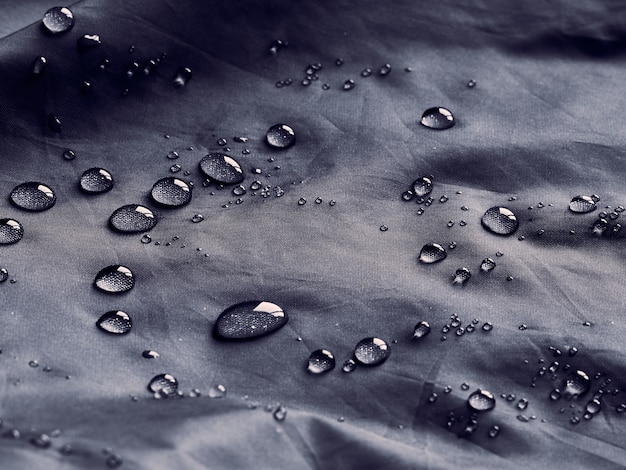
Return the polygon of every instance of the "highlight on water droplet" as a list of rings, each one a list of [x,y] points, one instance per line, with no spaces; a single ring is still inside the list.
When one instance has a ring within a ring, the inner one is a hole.
[[[354,351],[354,357],[359,364],[367,366],[373,366],[381,364],[386,361],[390,354],[390,349],[387,343],[382,339],[375,337],[367,337],[358,342]]]
[[[208,392],[208,396],[215,399],[218,398],[223,398],[227,395],[227,391],[225,386],[221,384],[217,384],[212,386],[211,386]]]
[[[60,119],[53,113],[49,113],[47,116],[47,120],[48,126],[51,131],[56,133],[60,133],[62,130],[62,124]]]
[[[489,231],[495,234],[502,235],[511,235],[518,229],[519,223],[514,213],[508,209],[500,206],[495,206],[488,209],[484,214],[481,220],[483,226]]]
[[[155,359],[160,357],[159,353],[155,351],[151,350],[144,350],[142,353],[142,357],[146,358],[147,359]]]
[[[295,132],[291,127],[285,124],[275,124],[269,128],[266,134],[266,140],[269,145],[274,148],[286,148],[290,147],[294,145],[296,141],[296,137]]]
[[[24,234],[24,230],[20,222],[14,219],[8,218],[2,218],[0,221],[0,244],[12,244],[16,243],[21,240]]]
[[[113,178],[110,172],[102,168],[95,167],[87,170],[81,175],[80,182],[80,187],[84,192],[92,194],[99,194],[107,192],[113,188],[114,184]]]
[[[430,264],[442,261],[448,256],[445,250],[442,245],[435,243],[430,242],[424,245],[421,250],[419,256],[419,262],[425,264]]]
[[[595,199],[590,196],[584,195],[579,195],[572,198],[569,204],[569,211],[576,213],[586,213],[594,211],[597,207],[597,200],[593,200]]]
[[[493,394],[486,390],[478,389],[470,395],[468,399],[467,403],[472,410],[477,411],[488,411],[493,409],[496,404],[496,400]]]
[[[96,324],[99,329],[108,333],[121,335],[129,333],[132,327],[132,321],[128,314],[122,311],[117,311],[113,310],[105,313],[97,320]]]
[[[422,115],[420,123],[425,127],[438,130],[442,130],[450,128],[455,125],[455,120],[451,112],[447,109],[443,107],[433,107],[427,109]]]
[[[283,327],[288,321],[287,315],[282,308],[272,302],[256,301],[248,301],[233,305],[222,312],[218,317],[215,323],[213,330],[214,338],[222,340],[246,340],[267,335],[276,331]]]
[[[147,387],[149,391],[155,394],[155,396],[159,396],[164,398],[175,395],[178,389],[178,380],[171,374],[166,373],[164,374],[159,374],[152,378]]]
[[[177,88],[181,88],[185,86],[191,79],[193,74],[191,68],[187,67],[179,67],[176,72],[172,80],[173,85]]]
[[[53,191],[48,185],[38,182],[26,182],[15,187],[10,194],[10,200],[18,207],[30,211],[43,211],[49,209],[55,205],[56,201],[56,197]]]
[[[99,271],[96,276],[94,282],[95,287],[104,292],[111,293],[120,293],[128,291],[134,287],[135,281],[134,275],[130,269],[121,265],[111,265]]]
[[[241,166],[235,159],[223,153],[215,152],[217,153],[211,153],[204,157],[200,162],[200,169],[205,176],[214,182],[225,184],[236,184],[241,183],[244,179],[243,170],[242,172]]]
[[[329,351],[325,349],[318,349],[310,354],[307,364],[307,371],[312,374],[320,374],[328,372],[335,368],[336,363],[333,354]]]
[[[44,56],[40,56],[35,59],[32,69],[32,74],[35,78],[39,77],[43,75],[46,69],[47,65],[47,60]]]
[[[6,282],[7,281],[9,276],[8,271],[6,268],[0,268],[0,283]]]
[[[136,204],[129,204],[116,209],[110,217],[109,222],[110,226],[116,231],[124,233],[133,233],[149,231],[157,224],[157,219],[154,213],[149,209],[143,206]]]
[[[165,207],[180,207],[190,202],[192,197],[192,191],[190,186],[182,180],[174,177],[166,177],[157,181],[153,186],[151,192],[151,196],[155,203]]]
[[[63,153],[63,158],[68,161],[71,161],[75,159],[76,158],[76,154],[73,150],[69,149],[65,149]]]
[[[72,12],[69,8],[57,6],[47,10],[42,19],[42,25],[46,31],[52,34],[59,34],[70,30],[74,24],[74,17]]]

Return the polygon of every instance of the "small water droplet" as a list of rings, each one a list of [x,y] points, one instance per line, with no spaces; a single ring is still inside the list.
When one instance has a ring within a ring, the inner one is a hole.
[[[576,347],[570,347],[568,353],[571,356],[573,356],[577,354],[578,350]]]
[[[585,408],[586,412],[591,415],[598,414],[601,410],[601,403],[599,399],[598,398],[594,398],[588,402]]]
[[[382,65],[380,69],[379,70],[379,75],[382,76],[387,76],[392,70],[392,69],[391,65],[387,63],[387,64]]]
[[[573,197],[569,204],[569,208],[571,212],[578,213],[586,213],[594,211],[597,207],[596,200],[594,200],[592,196],[582,195],[577,196]]]
[[[372,75],[372,69],[370,68],[366,68],[362,70],[360,74],[363,77],[368,77]]]
[[[172,80],[173,85],[177,88],[181,88],[185,86],[189,81],[192,77],[192,70],[188,67],[179,67],[176,72]]]
[[[154,213],[149,209],[143,206],[135,204],[131,204],[120,207],[113,212],[109,219],[110,226],[117,231],[125,233],[145,232],[153,228],[157,223],[157,219]]]
[[[42,19],[42,23],[45,30],[52,34],[59,34],[70,30],[74,24],[74,17],[72,11],[66,7],[57,6],[47,10]]]
[[[174,160],[179,158],[179,156],[178,152],[172,150],[168,152],[166,156],[167,159]]]
[[[336,205],[336,201],[334,200],[330,200],[329,202],[329,206],[331,206],[331,207]]]
[[[114,454],[110,456],[106,459],[106,463],[107,467],[112,468],[117,468],[121,466],[123,462],[120,456]]]
[[[63,153],[63,157],[65,160],[70,161],[74,160],[76,158],[76,154],[73,150],[69,149],[66,149]]]
[[[563,385],[562,389],[562,393],[567,396],[576,397],[584,394],[589,391],[590,387],[590,380],[588,375],[584,371],[580,370],[576,370],[568,375],[565,379]]]
[[[471,271],[467,268],[460,268],[458,269],[457,269],[454,275],[452,280],[453,284],[457,285],[462,286],[469,280],[471,276]]]
[[[12,244],[16,243],[21,240],[24,234],[24,231],[22,226],[17,220],[8,218],[0,219],[0,244]]]
[[[238,185],[234,187],[233,187],[232,191],[233,195],[239,196],[247,194],[246,193],[246,188],[242,185]]]
[[[306,204],[307,200],[305,198],[301,197],[298,201],[298,205],[300,205],[301,206]]]
[[[111,293],[119,293],[128,291],[132,289],[135,283],[135,279],[133,274],[129,268],[121,265],[111,265],[99,271],[95,278],[94,283],[95,287],[104,292]]]
[[[380,231],[385,232],[390,228],[388,226],[383,224],[379,227]]]
[[[153,186],[151,192],[151,196],[155,203],[167,207],[180,207],[190,202],[192,197],[192,191],[188,184],[184,182],[184,181],[174,177],[168,177],[158,180]]]
[[[225,386],[221,384],[216,384],[218,385],[213,385],[209,390],[207,395],[211,398],[223,398],[227,395],[227,391]]]
[[[35,77],[39,77],[44,74],[45,71],[47,66],[47,60],[44,56],[40,56],[35,59],[35,60],[33,64],[32,71],[32,75]]]
[[[149,59],[144,63],[143,72],[144,76],[147,76],[154,75],[158,69],[159,65],[158,61],[153,59]]]
[[[335,359],[332,353],[325,349],[318,349],[310,354],[307,365],[307,371],[312,374],[320,374],[328,372],[335,368]]]
[[[112,189],[114,185],[114,182],[111,173],[102,168],[93,167],[87,170],[83,173],[80,179],[80,188],[87,193],[98,194],[104,193]]]
[[[518,410],[524,410],[527,408],[528,404],[528,400],[524,398],[521,398],[518,402],[516,406]]]
[[[231,306],[222,312],[217,319],[214,326],[214,335],[217,339],[228,340],[245,340],[267,335],[276,331],[285,325],[288,320],[287,314],[278,305],[265,301],[247,301]]]
[[[175,395],[178,389],[178,381],[175,377],[170,374],[159,374],[152,378],[147,387],[149,391],[162,397],[166,397]]]
[[[42,449],[46,449],[50,447],[51,445],[51,439],[49,435],[42,433],[34,436],[30,439],[30,443],[34,446]]]
[[[413,191],[415,195],[419,197],[423,197],[431,193],[433,188],[433,184],[432,180],[428,177],[418,177],[413,183]]]
[[[169,171],[172,173],[176,173],[180,172],[182,168],[180,164],[172,164],[174,165],[170,166]]]
[[[77,44],[79,51],[83,51],[97,47],[101,45],[101,40],[98,34],[86,34],[82,36],[77,40]]]
[[[0,268],[0,283],[1,283],[5,282],[8,278],[9,277],[8,270],[5,268]],[[0,348],[0,352],[1,354],[1,350]]]
[[[244,179],[243,172],[239,163],[231,157],[222,153],[210,153],[201,160],[200,164],[200,168],[203,174],[211,180],[218,183],[229,184],[236,184],[241,183]]]
[[[351,79],[347,79],[343,84],[343,90],[348,91],[354,89],[356,85],[355,81]]]
[[[273,55],[277,54],[280,50],[285,48],[289,46],[287,42],[280,39],[276,39],[270,43],[270,45],[268,49],[269,53]]]
[[[142,353],[142,357],[148,359],[155,359],[160,357],[159,353],[155,351],[151,350],[144,350]]]
[[[413,333],[413,338],[418,338],[416,339],[422,338],[426,336],[430,333],[431,329],[431,328],[428,322],[425,321],[421,321],[415,325]]]
[[[444,248],[440,244],[434,243],[426,243],[422,248],[419,255],[419,262],[426,264],[430,264],[442,261],[448,256]]]
[[[355,370],[357,366],[356,362],[352,359],[347,359],[344,363],[342,367],[342,371],[345,373],[349,373],[354,371]]]
[[[354,356],[357,362],[363,365],[369,366],[373,366],[381,364],[390,356],[390,349],[387,343],[382,339],[374,337],[363,338],[355,347]]]
[[[482,326],[482,330],[488,332],[492,330],[493,328],[493,326],[491,322],[485,322]]]
[[[451,220],[447,222],[447,227],[451,227],[450,228],[454,226],[454,221]]]
[[[60,133],[62,129],[62,125],[61,120],[53,113],[51,113],[47,115],[47,120],[48,126],[51,131],[56,133]]]
[[[519,226],[519,222],[513,212],[504,207],[494,206],[487,210],[484,214],[481,220],[482,224],[485,228],[493,233],[501,235],[509,235],[515,232]]]
[[[204,219],[204,217],[200,214],[194,214],[191,219],[192,222],[194,223],[198,223],[203,221]]]
[[[467,402],[470,408],[475,411],[487,411],[491,410],[495,407],[496,403],[496,399],[491,392],[484,390],[478,389],[470,395]]]
[[[39,367],[39,365],[38,361],[34,360],[32,360],[28,363],[30,367],[35,368]]]
[[[495,261],[491,258],[485,258],[481,263],[480,268],[482,272],[489,272],[493,270],[496,266],[496,265]]]
[[[423,112],[420,123],[424,126],[432,129],[441,130],[450,128],[455,125],[455,120],[452,114],[448,109],[441,107],[432,107]]]
[[[477,83],[474,79],[470,79],[467,83],[467,87],[469,88],[473,88],[475,87]]]
[[[284,406],[280,405],[275,409],[274,413],[273,411],[273,416],[276,421],[280,421],[281,422],[285,420],[287,414],[287,410]]]
[[[294,130],[289,126],[285,124],[276,124],[269,128],[266,134],[266,140],[269,145],[274,148],[286,148],[290,147],[294,145],[296,141],[296,136]]]
[[[52,189],[48,186],[39,182],[26,182],[15,187],[10,194],[10,199],[16,206],[29,211],[41,211],[49,209],[55,205],[56,201],[56,197]]]
[[[129,333],[132,327],[132,320],[124,311],[113,311],[115,310],[107,312],[100,317],[96,323],[97,327],[106,332],[114,334],[125,334]]]

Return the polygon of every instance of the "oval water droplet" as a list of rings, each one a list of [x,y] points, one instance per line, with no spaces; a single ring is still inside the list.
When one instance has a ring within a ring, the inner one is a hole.
[[[426,264],[430,264],[442,261],[448,256],[444,248],[440,245],[436,243],[426,243],[422,248],[419,255],[419,262]]]
[[[428,322],[424,321],[421,321],[415,325],[413,334],[413,338],[419,339],[424,337],[430,334],[431,328]]]
[[[211,398],[223,398],[227,395],[227,391],[225,386],[221,384],[211,386],[208,392],[208,396]]]
[[[387,343],[382,339],[375,337],[368,337],[359,341],[355,347],[354,353],[354,357],[359,364],[370,366],[378,365],[386,361],[390,354],[390,349]]]
[[[486,390],[478,389],[470,395],[467,402],[470,408],[475,411],[487,411],[491,410],[495,407],[496,403],[496,399],[492,393]]]
[[[496,266],[496,265],[495,261],[491,258],[485,258],[481,263],[480,268],[482,272],[489,272],[493,270]]]
[[[239,163],[231,157],[222,153],[210,153],[200,161],[200,168],[203,174],[211,180],[215,182],[226,184],[236,184],[241,183],[244,179],[243,172]]]
[[[457,269],[453,277],[453,284],[463,286],[471,277],[471,273],[469,269],[467,268],[460,268],[458,269]]]
[[[41,211],[49,209],[55,205],[56,201],[56,196],[50,187],[40,182],[26,182],[15,187],[10,194],[10,199],[16,206],[29,211]]]
[[[356,362],[352,359],[347,359],[344,363],[342,367],[342,371],[345,373],[349,373],[354,371],[355,370],[357,366]]]
[[[366,77],[368,77],[372,75],[372,69],[370,68],[366,68],[361,71],[360,75],[365,78]]]
[[[96,323],[97,327],[103,331],[113,334],[125,334],[129,333],[132,327],[132,320],[125,312],[112,310],[107,312],[100,317]]]
[[[166,177],[157,181],[153,186],[151,192],[151,197],[156,203],[166,207],[177,207],[182,206],[190,202],[192,197],[192,191],[189,185],[184,181],[174,177]]]
[[[455,120],[452,114],[448,109],[441,107],[432,107],[423,112],[420,123],[424,126],[432,129],[441,130],[450,128],[455,125]]]
[[[115,210],[109,219],[110,226],[117,231],[125,233],[131,233],[142,232],[150,230],[157,224],[157,219],[154,213],[149,209],[143,206],[135,204],[129,204],[121,207]]]
[[[562,393],[568,396],[575,397],[584,394],[589,391],[590,387],[590,380],[588,375],[584,371],[580,370],[576,370],[568,375],[565,379],[563,385],[562,389]]]
[[[61,120],[53,113],[51,113],[47,115],[47,120],[48,126],[51,131],[56,133],[60,133],[62,129],[62,125]]]
[[[133,288],[135,281],[134,275],[130,269],[121,265],[111,265],[99,271],[94,280],[94,284],[99,290],[110,293],[120,293],[128,291]]]
[[[166,397],[175,395],[177,391],[178,387],[178,381],[175,377],[170,374],[158,374],[150,381],[147,387],[150,392]]]
[[[355,81],[351,79],[349,79],[345,81],[342,88],[346,91],[353,90],[356,85]]]
[[[294,130],[289,126],[285,124],[276,124],[269,128],[266,134],[266,140],[269,145],[274,148],[286,148],[290,147],[294,145],[296,141],[296,136]]]
[[[74,160],[76,158],[76,154],[73,150],[69,149],[66,149],[63,153],[63,157],[65,160],[70,161]]]
[[[178,88],[184,87],[191,79],[193,74],[191,69],[188,67],[179,67],[176,72],[172,80],[173,85]]]
[[[265,301],[247,301],[232,306],[223,311],[216,320],[213,331],[216,338],[223,340],[245,340],[263,336],[274,332],[281,328],[287,323],[288,319],[287,315],[278,305]]]
[[[482,330],[488,332],[492,330],[493,328],[493,326],[491,322],[485,322],[482,326]]]
[[[287,409],[283,406],[279,405],[273,413],[273,416],[275,420],[280,421],[284,421],[286,417],[287,413]]]
[[[107,192],[113,188],[114,182],[111,173],[102,168],[93,167],[87,170],[81,175],[80,182],[80,188],[85,192],[93,194],[99,194]]]
[[[17,220],[8,218],[4,218],[0,220],[0,244],[12,244],[17,242],[21,240],[24,234],[23,226]]]
[[[514,213],[508,209],[500,206],[495,206],[488,209],[484,214],[481,220],[482,224],[485,228],[493,233],[500,235],[511,235],[518,229],[519,223]]]
[[[45,30],[52,34],[59,34],[70,30],[74,24],[74,17],[72,11],[66,7],[57,6],[47,10],[42,19],[42,23]]]
[[[5,268],[0,268],[0,283],[1,283],[5,282],[8,278],[9,277],[8,270]]]
[[[418,177],[413,183],[413,191],[415,195],[421,198],[431,193],[433,188],[433,184],[432,180],[428,177]]]
[[[379,75],[382,76],[387,76],[392,70],[392,69],[391,65],[387,63],[382,66],[381,67],[379,70]]]
[[[142,353],[142,357],[146,358],[147,359],[155,359],[160,357],[159,353],[155,351],[151,350],[144,350]]]
[[[336,361],[332,353],[325,349],[319,349],[311,353],[308,360],[307,371],[312,374],[320,374],[328,372],[335,368]]]
[[[39,77],[44,74],[45,71],[47,66],[47,60],[44,56],[40,56],[35,59],[35,60],[33,64],[32,71],[32,75],[35,77]]]
[[[572,198],[569,204],[569,208],[571,212],[578,213],[586,213],[594,211],[597,207],[596,201],[590,196],[584,195],[579,195]]]

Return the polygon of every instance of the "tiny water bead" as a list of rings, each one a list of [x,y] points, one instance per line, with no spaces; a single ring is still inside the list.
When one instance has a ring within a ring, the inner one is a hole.
[[[0,268],[0,283],[6,282],[9,276],[8,271],[6,268]]]
[[[227,391],[225,386],[221,384],[217,384],[212,386],[211,386],[208,392],[208,396],[215,399],[219,398],[223,398],[227,395]]]
[[[347,79],[343,84],[342,88],[344,91],[348,91],[354,89],[356,85],[355,81],[351,79]]]
[[[288,148],[294,145],[296,141],[296,136],[294,130],[289,126],[285,124],[275,124],[269,128],[266,134],[266,140],[269,145],[274,148]]]
[[[74,160],[76,158],[76,154],[73,150],[69,149],[66,149],[63,153],[63,157],[65,160],[70,161]]]
[[[496,265],[495,261],[491,258],[485,258],[481,263],[480,268],[482,272],[489,272],[493,270],[496,266]]]
[[[155,351],[151,350],[144,350],[142,353],[142,357],[148,359],[155,359],[160,357],[159,353]]]
[[[32,72],[33,77],[39,77],[44,74],[45,71],[47,66],[47,59],[43,56],[38,56],[33,63]]]
[[[588,392],[590,388],[590,380],[588,375],[584,371],[580,370],[576,370],[568,375],[565,379],[563,385],[562,389],[562,393],[567,396],[576,397],[584,394]]]
[[[425,264],[430,264],[442,261],[448,256],[445,250],[442,245],[435,243],[426,243],[422,248],[419,255],[419,262]]]
[[[388,226],[383,224],[379,228],[380,231],[384,232],[388,231],[389,227]]]
[[[450,128],[455,125],[455,120],[452,114],[448,109],[441,107],[432,107],[423,112],[420,123],[425,127],[438,130],[442,130]]]
[[[413,193],[420,198],[426,196],[432,192],[433,188],[433,183],[430,177],[418,177],[413,183]]]
[[[372,75],[372,69],[370,68],[364,68],[360,73],[361,76],[364,77],[368,77]]]
[[[80,187],[84,192],[94,194],[99,194],[107,192],[113,188],[114,184],[113,178],[110,172],[102,168],[95,167],[87,170],[81,175],[80,182]]]
[[[149,209],[141,205],[133,204],[129,204],[121,207],[115,210],[109,219],[109,223],[112,228],[119,232],[126,233],[144,232],[152,229],[157,223],[157,219],[154,213]]]
[[[211,153],[204,157],[200,162],[200,169],[205,176],[214,182],[225,184],[236,184],[241,183],[244,179],[243,170],[242,172],[241,166],[235,159],[223,153]]]
[[[572,198],[569,204],[569,211],[576,213],[588,213],[594,211],[597,207],[597,200],[593,200],[595,199],[590,196],[584,195],[579,195]]]
[[[69,8],[57,6],[47,10],[42,19],[42,24],[46,31],[52,34],[59,34],[70,30],[74,24],[74,17],[72,12]]]
[[[273,416],[275,420],[281,422],[285,420],[287,414],[287,410],[284,406],[280,405],[273,411]]]
[[[354,371],[357,367],[357,366],[356,362],[352,359],[347,359],[344,363],[342,367],[342,371],[345,373],[349,373]]]
[[[486,390],[478,389],[468,397],[467,403],[470,408],[475,411],[488,411],[493,409],[496,404],[496,400],[493,394]]]
[[[415,325],[413,333],[413,337],[414,339],[418,339],[422,338],[426,336],[431,333],[431,328],[428,322],[424,321],[420,321]]]
[[[591,228],[593,234],[596,235],[603,235],[609,228],[609,223],[606,219],[602,218],[598,218],[593,224]]]
[[[49,435],[42,433],[34,436],[30,439],[30,443],[34,446],[42,449],[46,449],[50,447],[52,443],[51,438]]]
[[[359,364],[369,366],[373,366],[381,364],[386,361],[390,354],[390,349],[387,343],[382,339],[375,337],[368,337],[359,341],[355,347],[354,353],[354,357]]]
[[[120,293],[128,291],[132,289],[135,283],[134,275],[130,269],[121,265],[111,265],[99,271],[96,276],[94,282],[95,287],[104,292],[111,293]]]
[[[336,361],[332,353],[325,349],[318,349],[310,354],[307,365],[307,371],[312,374],[320,374],[328,372],[335,368]]]
[[[192,222],[195,223],[199,223],[203,221],[205,217],[200,214],[194,214],[191,219]]]
[[[20,222],[14,219],[8,218],[2,218],[0,221],[0,244],[12,244],[16,243],[21,240],[24,234],[24,230]]]
[[[180,207],[190,202],[192,197],[192,191],[190,186],[182,180],[174,177],[166,177],[157,181],[153,186],[151,192],[151,196],[155,203],[167,207]]]
[[[519,223],[514,213],[505,207],[495,206],[488,209],[484,214],[481,220],[483,226],[492,233],[500,235],[511,235],[518,229]]]
[[[467,87],[470,88],[474,88],[476,85],[476,80],[472,79],[470,79],[467,83]]]
[[[242,185],[236,185],[232,190],[233,195],[237,196],[241,196],[246,194],[246,188]]]
[[[181,171],[182,169],[181,165],[179,164],[172,164],[174,165],[170,166],[169,171],[172,173],[177,173]]]
[[[215,338],[223,340],[245,340],[264,336],[274,332],[281,328],[287,323],[288,319],[287,315],[281,307],[273,303],[265,301],[247,301],[232,306],[223,311],[218,317],[215,323],[213,331]]]
[[[176,72],[172,80],[173,85],[177,88],[181,88],[185,86],[191,79],[193,75],[192,70],[188,67],[179,67]]]
[[[10,194],[10,199],[17,207],[31,211],[43,211],[49,209],[55,205],[56,201],[56,197],[53,191],[48,185],[38,182],[26,182],[15,187]]]
[[[461,268],[457,269],[453,277],[453,284],[457,285],[462,286],[471,278],[471,273],[469,269],[464,267],[465,268]]]
[[[392,70],[392,69],[391,65],[387,63],[387,64],[382,65],[380,69],[379,70],[379,75],[382,76],[386,76],[390,74]]]
[[[132,321],[128,314],[122,311],[108,311],[97,320],[96,324],[99,329],[108,333],[115,334],[125,334],[129,333],[132,327]]]
[[[152,378],[147,387],[149,391],[155,394],[166,397],[175,395],[178,389],[178,380],[170,374],[166,373],[164,374],[159,374]]]
[[[298,201],[298,205],[300,205],[301,206],[306,204],[307,200],[305,198],[301,197]]]
[[[52,132],[59,133],[62,131],[62,124],[60,119],[53,113],[49,113],[47,116],[47,123],[49,128]]]

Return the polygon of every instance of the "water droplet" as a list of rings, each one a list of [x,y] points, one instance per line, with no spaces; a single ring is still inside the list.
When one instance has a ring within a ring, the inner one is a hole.
[[[423,197],[431,193],[433,186],[432,180],[428,177],[418,177],[413,183],[413,191],[415,195],[419,197]]]
[[[218,385],[213,385],[209,390],[207,395],[211,398],[223,398],[227,395],[227,391],[225,386],[221,384],[216,384]]]
[[[185,86],[191,79],[193,74],[191,69],[187,67],[179,67],[176,72],[174,76],[172,81],[173,85],[177,88],[181,88]]]
[[[482,224],[485,228],[493,233],[501,235],[509,235],[515,232],[519,226],[519,222],[513,212],[504,207],[494,206],[487,210],[484,214],[481,220]]]
[[[175,377],[170,374],[159,374],[152,378],[147,387],[150,392],[157,394],[163,397],[172,396],[176,394],[178,387],[178,381]]]
[[[307,371],[312,374],[320,374],[331,371],[335,366],[335,359],[332,353],[325,349],[319,349],[311,353],[309,357],[308,362]]]
[[[98,34],[89,35],[91,34],[85,34],[78,39],[77,42],[78,49],[81,51],[85,51],[85,50],[94,48],[101,45],[101,40]]]
[[[449,227],[453,227],[454,225],[454,221],[451,220],[447,222],[447,226]]]
[[[390,356],[390,349],[387,343],[382,339],[374,337],[368,337],[359,341],[355,347],[354,354],[356,361],[360,364],[368,366],[373,366],[381,364]]]
[[[87,170],[83,173],[80,179],[80,188],[87,193],[98,194],[106,192],[112,189],[114,184],[112,176],[108,171],[102,168],[95,168],[95,167]]]
[[[342,367],[342,371],[345,373],[349,373],[354,371],[355,370],[357,366],[356,362],[352,359],[347,359],[344,363]]]
[[[51,439],[49,435],[41,433],[34,436],[30,439],[30,443],[34,446],[42,449],[46,449],[50,447],[51,445]]]
[[[289,126],[285,124],[276,124],[269,128],[266,134],[266,140],[269,145],[274,148],[287,148],[292,146],[296,143],[296,138],[294,130]]]
[[[323,201],[321,197],[317,197],[314,202],[316,203],[314,204],[321,204]]]
[[[125,71],[125,75],[127,79],[131,79],[132,78],[139,72],[140,68],[139,64],[135,61],[131,61],[127,66]],[[129,89],[125,89],[125,94],[127,94]]]
[[[47,10],[43,17],[42,22],[44,28],[51,34],[59,34],[70,30],[74,24],[74,17],[72,11],[65,7],[56,6]]]
[[[482,326],[482,330],[488,332],[492,330],[493,328],[493,326],[491,322],[485,322]]]
[[[493,270],[496,266],[496,264],[494,260],[490,258],[485,258],[481,263],[480,268],[482,272],[489,272]]]
[[[97,327],[106,332],[114,334],[124,334],[129,333],[132,327],[132,320],[124,311],[108,311],[100,317],[96,323]]]
[[[452,114],[448,109],[441,107],[433,107],[425,110],[420,121],[423,126],[433,129],[440,130],[451,128],[455,124],[455,120]]]
[[[99,290],[110,293],[119,293],[128,291],[133,288],[135,281],[134,275],[127,267],[120,265],[111,265],[99,271],[94,280],[94,284]]]
[[[601,410],[601,403],[599,399],[595,398],[594,398],[588,402],[585,409],[587,413],[591,415],[598,414]]]
[[[446,195],[442,195],[439,200],[440,203],[444,203],[448,201],[449,199],[450,198]]]
[[[360,74],[363,77],[368,77],[372,75],[372,69],[370,68],[366,68],[362,70]]]
[[[389,227],[386,225],[382,225],[379,227],[380,231],[385,232],[387,231]]]
[[[233,195],[239,196],[247,194],[246,193],[246,188],[242,185],[236,185],[232,190]]]
[[[283,406],[279,405],[273,413],[273,416],[275,420],[280,421],[284,421],[286,417],[287,413],[287,409]]]
[[[382,76],[387,76],[392,70],[392,69],[391,65],[387,63],[382,66],[381,67],[379,70],[379,75]]]
[[[597,207],[596,201],[590,196],[582,195],[577,196],[573,197],[569,204],[569,208],[571,212],[578,213],[586,213],[594,211]]]
[[[415,194],[410,190],[406,190],[408,191],[404,191],[401,196],[402,200],[407,201],[411,201],[415,196]]]
[[[56,196],[50,187],[40,182],[26,182],[15,187],[10,194],[10,199],[16,206],[29,211],[41,211],[49,209],[56,203]]]
[[[24,231],[22,226],[17,220],[8,218],[0,219],[0,244],[11,244],[16,243],[21,240],[24,234]]]
[[[180,172],[182,168],[180,164],[173,164],[169,169],[170,172],[172,173],[176,173]]]
[[[444,248],[440,244],[434,243],[426,243],[422,248],[419,255],[419,262],[426,264],[430,264],[442,261],[448,256]]]
[[[76,154],[73,150],[69,149],[66,149],[63,153],[63,157],[65,160],[70,161],[74,160],[76,158]]]
[[[40,56],[35,59],[35,60],[33,64],[32,71],[32,75],[35,77],[40,77],[45,72],[47,65],[47,60],[44,56]]]
[[[143,206],[135,204],[129,204],[121,207],[115,210],[109,218],[109,223],[112,228],[120,232],[127,233],[145,232],[152,229],[157,223],[157,219],[154,213],[149,209]]]
[[[51,131],[56,133],[60,133],[62,129],[62,125],[61,120],[53,113],[51,113],[47,115],[47,120],[48,126]]]
[[[0,283],[1,283],[5,282],[8,278],[9,277],[8,270],[5,268],[0,268]],[[1,354],[1,349],[0,352]]]
[[[430,333],[431,329],[431,328],[428,322],[425,321],[421,321],[415,325],[413,334],[413,338],[422,338],[426,336]]]
[[[307,200],[305,198],[301,197],[298,201],[298,205],[302,206],[302,205],[306,204]]]
[[[153,186],[151,192],[151,197],[156,203],[166,207],[180,207],[190,202],[192,197],[192,191],[188,184],[178,178],[172,177],[166,177],[157,181]]]
[[[191,219],[192,222],[194,223],[198,223],[203,221],[204,219],[204,217],[200,214],[194,214]]]
[[[123,462],[121,458],[118,455],[114,454],[112,455],[111,455],[106,459],[106,463],[107,467],[112,468],[116,468],[121,466]]]
[[[474,79],[470,79],[467,83],[467,87],[469,88],[473,88],[475,87],[477,82]]]
[[[200,168],[203,174],[211,180],[215,182],[226,184],[236,184],[241,183],[244,179],[243,172],[239,163],[231,157],[222,153],[210,153],[200,161]]]
[[[550,397],[551,400],[555,401],[561,398],[561,393],[559,389],[553,389],[550,393],[549,397]]]
[[[496,399],[491,392],[484,390],[478,389],[470,395],[467,402],[470,408],[475,411],[487,411],[491,410],[495,407],[496,403]]]
[[[39,367],[39,365],[38,361],[34,360],[32,360],[28,363],[30,367],[35,368]]]
[[[598,218],[593,224],[592,227],[592,231],[593,235],[599,235],[597,236],[604,234],[609,228],[609,224],[607,220],[602,218]]]
[[[231,306],[223,311],[216,320],[214,327],[214,335],[217,339],[228,340],[245,340],[267,335],[276,331],[285,325],[288,319],[287,315],[278,305],[265,301],[248,301]]]
[[[528,400],[524,398],[521,398],[516,405],[519,410],[524,410],[527,408],[528,404]]]
[[[463,285],[470,279],[471,275],[471,273],[468,268],[461,268],[457,269],[453,277],[453,284],[462,286]]]
[[[336,205],[336,201],[334,200],[330,200],[329,202],[329,206],[331,206],[331,207]]]
[[[343,84],[343,90],[348,91],[354,89],[354,88],[356,85],[355,81],[351,79],[347,79]]]
[[[578,350],[576,347],[570,347],[568,353],[571,356],[573,356],[577,354]]]
[[[289,46],[287,42],[280,39],[275,39],[277,40],[272,41],[268,49],[271,54],[275,55],[279,51]]]
[[[153,59],[149,59],[144,63],[143,72],[145,76],[149,76],[155,74],[159,66],[159,62],[158,61]]]
[[[160,357],[159,353],[155,351],[151,350],[144,350],[142,353],[142,357],[146,358],[147,359],[155,359]]]
[[[576,370],[568,375],[565,379],[563,386],[563,392],[566,396],[570,396],[575,397],[584,394],[589,391],[590,387],[590,380],[588,376],[584,371],[580,370]]]

